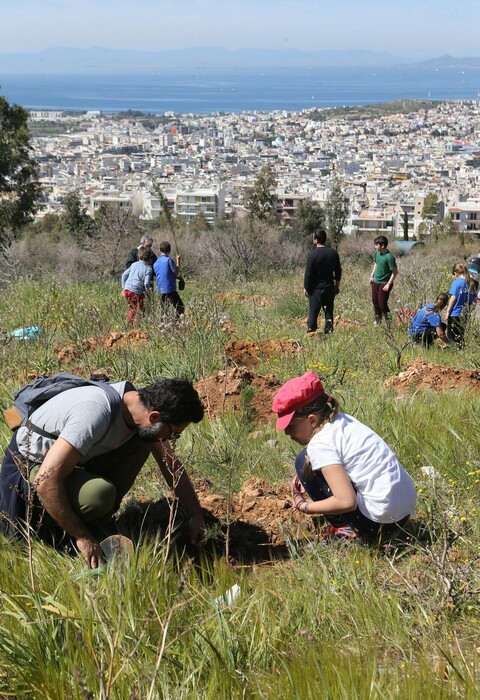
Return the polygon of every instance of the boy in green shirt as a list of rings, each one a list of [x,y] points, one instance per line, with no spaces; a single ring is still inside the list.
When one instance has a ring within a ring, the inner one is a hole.
[[[374,241],[376,251],[374,255],[374,263],[370,279],[372,302],[374,309],[376,326],[380,323],[383,316],[387,321],[390,311],[388,305],[388,298],[398,271],[394,255],[388,249],[388,240],[385,236],[381,235],[375,238]]]

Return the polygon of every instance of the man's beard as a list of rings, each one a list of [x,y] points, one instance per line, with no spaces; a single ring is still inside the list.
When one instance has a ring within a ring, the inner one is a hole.
[[[154,442],[160,439],[159,435],[164,426],[164,424],[160,422],[152,425],[148,427],[141,427],[137,428],[137,434],[140,440],[147,442]]]

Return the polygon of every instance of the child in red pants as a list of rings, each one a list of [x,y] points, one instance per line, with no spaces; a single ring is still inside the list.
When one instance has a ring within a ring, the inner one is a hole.
[[[152,281],[153,271],[152,266],[147,263],[150,253],[145,247],[140,247],[138,251],[138,261],[134,263],[122,273],[122,295],[126,298],[128,303],[127,322],[135,324],[143,315],[144,311],[144,306],[145,294],[149,289]]]

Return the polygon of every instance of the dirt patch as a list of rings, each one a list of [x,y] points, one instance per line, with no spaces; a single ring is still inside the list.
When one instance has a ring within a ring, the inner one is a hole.
[[[284,533],[291,530],[292,526],[296,529],[300,526],[305,530],[307,523],[305,518],[292,507],[289,483],[283,484],[275,487],[257,478],[251,478],[244,483],[241,491],[232,498],[230,507],[225,496],[211,492],[206,484],[196,485],[196,490],[202,507],[217,519],[225,521],[229,518],[233,521],[243,521],[259,527],[269,543],[285,543]]]
[[[407,366],[405,370],[398,375],[389,378],[384,384],[385,387],[394,389],[396,392],[401,393],[411,388],[429,388],[437,391],[456,388],[460,386],[476,390],[480,390],[480,372],[473,370],[461,370],[450,367],[446,367],[429,363],[420,358],[418,358]]]
[[[261,422],[267,424],[272,418],[271,408],[273,397],[281,384],[273,375],[261,376],[257,375],[246,367],[236,367],[223,371],[219,371],[207,378],[193,383],[204,404],[208,417],[221,416],[227,409],[236,412],[242,412],[246,408],[253,413],[256,419]],[[245,403],[245,390],[248,386],[254,390],[248,400],[247,407]]]
[[[248,295],[230,292],[226,292],[224,293],[220,293],[215,295],[216,301],[222,304],[224,303],[241,302],[247,301],[259,306],[268,306],[272,304],[274,300],[273,297],[264,296],[260,295]]]
[[[336,316],[334,319],[334,330],[344,330],[365,328],[366,324],[360,321],[351,319],[344,317]],[[311,338],[317,337],[322,338],[324,337],[323,329],[325,324],[324,316],[321,313],[318,318],[318,329],[315,331],[307,332],[307,336]],[[308,317],[299,318],[299,325],[304,328],[307,326]]]
[[[228,319],[222,319],[220,322],[220,326],[221,330],[227,334],[232,335],[236,332],[236,328],[235,324]]]
[[[299,352],[300,346],[297,341],[289,339],[274,339],[257,342],[255,341],[233,340],[226,343],[225,349],[228,359],[232,363],[249,367],[254,367],[258,365],[261,360],[270,358],[271,356],[280,357],[287,355],[293,355]]]
[[[312,539],[315,533],[315,522],[298,513],[292,506],[289,483],[273,486],[254,477],[245,482],[240,492],[233,497],[230,503],[224,495],[212,492],[208,482],[196,483],[195,487],[203,510],[207,526],[207,551],[212,550],[219,554],[228,554],[231,563],[240,562],[247,563],[264,562],[289,556],[288,540]],[[128,505],[116,522],[120,530],[135,539],[140,535],[140,531],[165,532],[172,517],[172,504],[166,498],[156,502],[140,499]],[[184,522],[176,536],[176,546],[182,548],[186,546],[187,531]],[[178,512],[182,519],[184,514]]]
[[[334,328],[350,329],[359,329],[363,328],[367,325],[361,321],[349,319],[350,318],[335,317],[334,322]]]
[[[80,359],[83,353],[95,350],[99,348],[112,349],[129,345],[136,346],[144,344],[148,341],[148,334],[144,331],[132,329],[127,332],[111,332],[102,337],[92,337],[85,339],[78,343],[69,343],[56,346],[55,350],[59,364],[67,364]]]

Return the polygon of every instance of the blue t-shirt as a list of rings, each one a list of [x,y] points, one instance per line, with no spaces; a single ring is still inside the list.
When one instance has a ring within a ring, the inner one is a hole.
[[[164,294],[170,293],[176,291],[176,275],[177,267],[174,261],[167,255],[160,254],[153,267],[156,277],[156,281],[158,292]]]
[[[436,312],[428,313],[429,310],[434,308],[434,303],[430,303],[421,308],[415,315],[407,332],[409,336],[421,335],[426,330],[431,327],[436,328],[442,324],[440,313]]]
[[[469,294],[469,286],[467,282],[464,278],[456,278],[450,287],[449,294],[456,297],[454,305],[450,314],[451,317],[459,317],[465,308],[465,312],[468,310]]]

